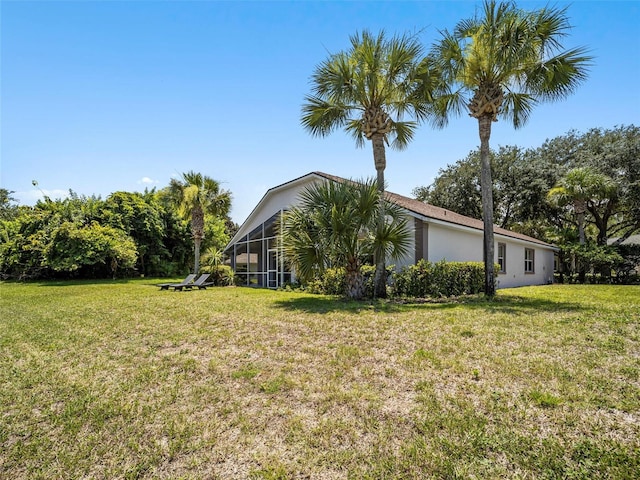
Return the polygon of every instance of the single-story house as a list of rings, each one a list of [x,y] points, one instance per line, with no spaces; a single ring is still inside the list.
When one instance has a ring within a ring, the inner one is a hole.
[[[295,280],[295,272],[290,272],[279,252],[282,246],[277,236],[276,224],[280,221],[282,213],[296,204],[299,193],[313,182],[335,181],[343,182],[348,180],[321,172],[313,172],[268,190],[227,246],[225,252],[230,264],[244,285],[274,288]],[[441,260],[454,261],[483,261],[483,222],[460,214],[391,192],[386,192],[387,198],[401,206],[412,219],[415,240],[413,251],[406,257],[395,263],[397,269],[415,263],[421,259],[436,262]],[[500,267],[497,273],[498,288],[546,284],[553,283],[554,257],[559,248],[537,239],[495,226],[494,230],[496,262]]]

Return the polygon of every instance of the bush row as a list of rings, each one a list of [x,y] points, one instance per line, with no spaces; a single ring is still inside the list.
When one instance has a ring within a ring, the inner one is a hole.
[[[421,259],[417,264],[405,267],[398,272],[393,272],[392,267],[388,267],[387,274],[389,281],[391,295],[397,297],[411,297],[415,298],[430,297],[447,297],[480,293],[484,290],[484,266],[482,262],[451,262],[441,261],[434,264]],[[306,285],[306,289],[312,293],[335,295],[343,295],[345,291],[345,272],[343,268],[332,268],[326,270],[320,278]],[[367,265],[362,267],[365,286],[365,296],[369,298],[373,297],[375,267]]]
[[[484,290],[484,264],[480,262],[451,262],[441,261],[436,263],[420,260],[417,264],[405,267],[393,276],[392,292],[395,296],[404,297],[446,297],[480,293]]]

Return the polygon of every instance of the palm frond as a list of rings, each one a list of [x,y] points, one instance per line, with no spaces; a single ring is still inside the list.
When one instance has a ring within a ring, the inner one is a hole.
[[[507,92],[504,97],[504,99],[501,114],[500,114],[503,119],[512,121],[514,128],[518,129],[526,124],[534,107],[535,107],[538,102],[535,97],[527,93]]]
[[[402,219],[398,212],[385,204],[375,179],[366,179],[357,181],[335,182],[329,181],[312,184],[299,193],[298,206],[285,214],[283,231],[286,256],[303,278],[308,279],[320,272],[328,265],[342,265],[350,259],[366,257],[373,254],[376,246],[384,252],[398,253],[406,251],[404,245],[411,245],[411,237],[405,238],[410,233],[397,225]],[[381,228],[379,220],[381,207],[392,222]],[[394,245],[387,244],[394,241]]]
[[[315,136],[325,136],[333,132],[334,130],[343,126],[348,122],[352,108],[343,104],[335,104],[315,96],[306,96],[306,102],[302,108],[302,113],[301,122],[303,127]]]
[[[572,93],[586,77],[592,59],[583,47],[562,51],[562,40],[570,29],[566,14],[566,8],[547,7],[530,12],[519,9],[514,2],[497,2],[493,0],[485,0],[482,7],[473,18],[459,22],[451,33],[444,31],[441,39],[430,51],[456,95],[446,95],[435,104],[438,114],[435,121],[445,124],[449,110],[459,108],[461,93],[471,98],[477,89],[484,88],[498,92],[507,92],[501,105],[497,96],[498,116],[511,120],[516,128],[525,124],[534,106],[539,102],[559,100]]]
[[[393,131],[394,135],[390,145],[394,149],[400,151],[405,149],[409,144],[413,138],[415,134],[417,127],[417,122],[393,122]]]
[[[419,91],[418,86],[426,78],[418,79],[419,65],[423,55],[423,49],[416,35],[397,35],[387,39],[384,31],[374,34],[366,30],[350,36],[350,48],[345,51],[332,55],[318,66],[312,76],[312,95],[307,96],[302,107],[301,123],[312,135],[325,136],[337,129],[344,128],[354,139],[359,148],[379,130],[386,130],[381,134],[387,134],[390,139],[398,138],[396,146],[403,147],[410,137],[406,128],[399,134],[376,125],[386,125],[386,119],[392,119],[391,130],[397,124],[401,127],[405,116],[411,116],[419,122],[431,114],[427,104],[433,100],[426,88]],[[362,134],[366,129],[368,137]]]
[[[562,99],[574,92],[578,85],[587,78],[589,68],[592,63],[592,57],[587,54],[587,50],[583,48],[574,48],[539,63],[534,66],[527,77],[526,84],[527,89],[533,92],[545,101],[554,101]]]
[[[345,131],[351,135],[355,142],[357,148],[363,148],[365,145],[365,137],[363,131],[363,121],[360,119],[354,119],[349,121],[348,121],[346,126]]]

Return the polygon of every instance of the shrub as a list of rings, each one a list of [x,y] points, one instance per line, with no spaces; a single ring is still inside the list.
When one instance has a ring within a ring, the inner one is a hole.
[[[434,264],[421,259],[417,264],[405,267],[400,272],[393,272],[393,266],[388,266],[386,271],[391,295],[401,297],[419,298],[424,297],[446,297],[480,293],[484,290],[484,266],[482,262],[451,262],[441,261]],[[318,294],[337,295],[344,295],[345,291],[346,277],[344,268],[329,268],[318,278],[305,284],[307,292]],[[375,279],[375,266],[365,265],[360,268],[364,279],[364,298],[373,298]]]
[[[344,295],[346,288],[346,278],[345,269],[341,267],[335,268],[328,268],[316,282],[312,282],[318,294],[319,293],[330,295]]]
[[[395,296],[404,297],[445,297],[481,293],[484,288],[484,266],[482,262],[451,262],[441,261],[434,264],[421,259],[417,264],[405,267],[393,276],[392,291]]]
[[[51,239],[44,250],[46,263],[53,271],[72,276],[76,272],[81,272],[81,276],[92,278],[98,278],[119,273],[125,273],[134,267],[138,256],[136,245],[132,238],[120,230],[93,222],[89,225],[83,226],[69,222],[65,222],[52,232]]]
[[[316,294],[337,295],[345,295],[346,287],[346,276],[345,269],[340,267],[326,269],[320,277],[307,283],[305,286],[306,291]],[[373,298],[375,282],[375,266],[371,265],[362,265],[361,270],[363,278],[364,294],[364,298]],[[393,266],[386,267],[387,279],[391,277]]]
[[[234,277],[235,273],[231,267],[227,265],[205,265],[200,269],[201,273],[209,273],[210,275],[209,281],[213,282],[214,286],[229,286],[234,284]]]
[[[616,272],[616,283],[632,284],[640,282],[638,273],[640,268],[640,245],[636,244],[625,244],[617,246],[617,251],[621,258],[613,267]]]

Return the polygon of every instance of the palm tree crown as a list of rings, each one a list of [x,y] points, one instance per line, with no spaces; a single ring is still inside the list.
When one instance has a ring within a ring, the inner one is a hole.
[[[585,245],[584,219],[587,209],[601,201],[610,199],[616,195],[617,190],[617,186],[611,178],[589,167],[581,167],[570,170],[548,193],[548,199],[553,203],[560,206],[571,205],[577,219],[579,235],[579,244]]]
[[[512,122],[516,129],[527,123],[534,106],[542,102],[561,100],[569,96],[586,77],[591,58],[583,47],[563,51],[561,39],[567,36],[570,27],[566,14],[566,8],[544,8],[530,12],[521,10],[512,2],[497,3],[493,0],[484,2],[482,15],[459,22],[452,33],[444,31],[442,40],[434,46],[433,53],[446,77],[447,81],[456,86],[449,95],[442,98],[440,113],[440,119],[446,122],[448,113],[458,114],[467,109],[470,116],[477,118],[488,116],[495,122],[499,117]]]
[[[375,36],[367,31],[350,37],[351,48],[347,51],[332,55],[317,67],[312,77],[313,94],[306,97],[302,117],[302,124],[312,135],[325,136],[342,127],[353,136],[358,147],[364,146],[365,141],[379,137],[394,148],[401,150],[405,148],[413,137],[417,125],[415,121],[403,121],[403,116],[408,114],[420,117],[427,115],[427,101],[413,94],[417,86],[420,58],[422,54],[422,47],[415,37],[403,36],[386,39],[384,31]]]

